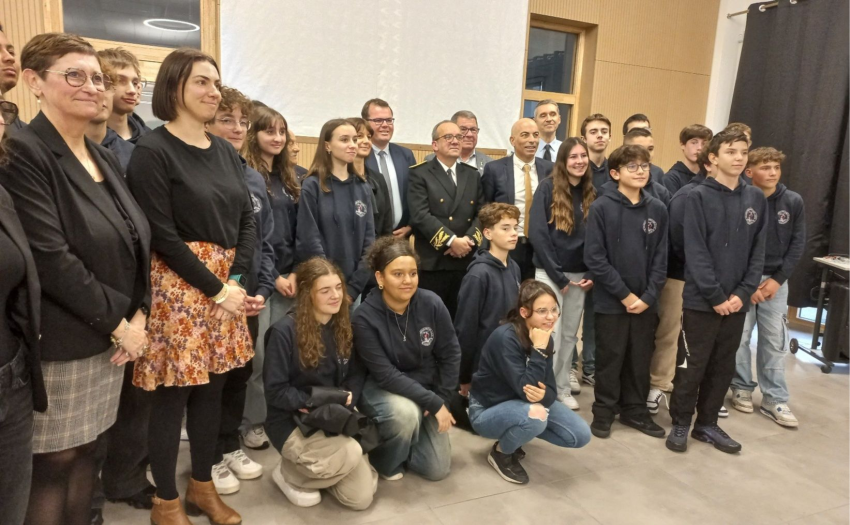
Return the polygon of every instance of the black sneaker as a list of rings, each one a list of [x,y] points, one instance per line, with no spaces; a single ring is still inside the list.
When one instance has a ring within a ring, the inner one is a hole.
[[[691,425],[677,425],[673,424],[671,431],[666,440],[666,446],[669,450],[677,452],[685,452],[687,449],[688,431]]]
[[[526,454],[524,450],[520,447],[514,453],[514,455],[517,460],[521,460],[525,458]]]
[[[509,482],[519,484],[526,484],[530,481],[528,475],[517,459],[514,454],[506,454],[497,451],[498,441],[493,446],[488,456],[488,462],[497,472],[502,478]]]
[[[665,430],[654,422],[651,417],[647,415],[643,417],[631,418],[627,416],[621,415],[619,419],[620,423],[633,428],[647,435],[659,438],[663,438],[666,434]]]
[[[125,503],[137,509],[145,509],[149,510],[153,508],[153,503],[152,499],[155,494],[156,490],[155,486],[150,485],[141,491],[126,498],[107,498],[109,502],[118,503]]]
[[[104,520],[101,508],[92,508],[90,512],[90,525],[104,525]]]
[[[594,436],[600,438],[606,438],[610,436],[610,431],[612,422],[608,421],[603,421],[598,419],[594,419],[590,426],[591,431]]]
[[[733,454],[742,451],[742,445],[734,440],[720,428],[716,423],[712,425],[695,425],[694,429],[691,434],[692,437],[700,441],[713,444],[715,448],[726,453]]]

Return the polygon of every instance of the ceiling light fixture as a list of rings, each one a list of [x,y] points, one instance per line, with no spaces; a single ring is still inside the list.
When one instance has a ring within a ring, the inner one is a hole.
[[[158,18],[148,19],[142,21],[144,25],[151,28],[165,31],[174,32],[185,33],[199,31],[200,27],[196,24],[181,20]]]

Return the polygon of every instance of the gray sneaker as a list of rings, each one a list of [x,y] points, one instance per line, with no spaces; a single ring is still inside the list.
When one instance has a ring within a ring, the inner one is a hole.
[[[732,406],[739,411],[746,413],[753,413],[752,392],[745,390],[741,390],[732,388]]]
[[[573,369],[570,373],[569,379],[571,392],[571,395],[576,395],[580,394],[581,390],[581,385],[580,381],[578,377],[577,370]]]
[[[786,403],[781,403],[769,404],[763,402],[760,407],[760,412],[773,420],[778,424],[785,427],[794,428],[798,427],[799,424],[797,418],[795,417]]]

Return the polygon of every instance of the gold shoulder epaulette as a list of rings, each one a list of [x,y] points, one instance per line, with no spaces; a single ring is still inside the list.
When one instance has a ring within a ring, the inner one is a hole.
[[[429,161],[425,160],[417,164],[410,166],[409,169],[412,169],[418,167],[427,163]]]

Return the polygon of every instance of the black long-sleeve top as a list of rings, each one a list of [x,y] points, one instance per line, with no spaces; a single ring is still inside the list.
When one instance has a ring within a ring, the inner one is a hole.
[[[272,210],[274,226],[274,232],[271,240],[274,253],[275,265],[273,273],[274,280],[281,275],[285,276],[293,271],[295,264],[295,250],[298,203],[286,188],[278,172],[272,172],[269,178],[269,200]]]
[[[265,337],[265,358],[263,366],[264,391],[267,405],[267,416],[265,428],[273,445],[279,450],[296,426],[294,417],[298,410],[307,407],[307,402],[310,397],[310,386],[335,387],[352,393],[352,410],[359,399],[365,378],[365,370],[356,357],[353,348],[350,358],[340,358],[334,337],[334,325],[332,320],[321,327],[321,337],[324,348],[324,354],[316,368],[305,368],[301,365],[297,339],[295,318],[291,315],[287,315],[268,330]]]
[[[189,145],[170,133],[164,125],[138,139],[127,170],[127,182],[134,196],[150,222],[152,233],[151,248],[185,281],[211,298],[221,291],[222,283],[188,247],[185,243],[196,241],[214,243],[226,249],[237,248],[229,274],[248,275],[251,271],[256,232],[251,198],[243,176],[243,168],[236,150],[224,139],[210,135],[211,144],[206,150]]]

